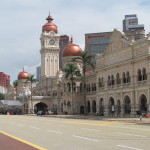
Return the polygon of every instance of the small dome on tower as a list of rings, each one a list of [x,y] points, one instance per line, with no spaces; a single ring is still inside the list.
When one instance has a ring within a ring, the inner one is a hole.
[[[78,46],[80,45],[73,44],[73,40],[71,37],[71,43],[66,46],[63,51],[63,57],[74,56],[80,56],[80,52],[82,51],[80,47]]]
[[[57,27],[56,25],[52,23],[53,19],[51,15],[50,17],[50,13],[49,16],[45,19],[48,21],[44,26],[43,24],[42,31],[43,32],[47,32],[54,31],[56,34],[58,32]]]
[[[23,79],[28,79],[29,78],[29,74],[28,73],[24,71],[24,68],[23,71],[18,74],[18,80]]]

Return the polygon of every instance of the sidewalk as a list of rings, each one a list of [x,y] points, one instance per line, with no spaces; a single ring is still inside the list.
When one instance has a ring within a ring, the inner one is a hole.
[[[97,120],[112,121],[122,121],[133,122],[146,123],[150,124],[150,118],[145,118],[143,117],[141,121],[140,118],[141,117],[109,117],[101,116],[87,115],[88,116],[82,115],[44,115],[44,117],[59,118],[74,119],[78,119],[93,120]],[[37,114],[31,114],[29,115],[34,115],[34,116]]]

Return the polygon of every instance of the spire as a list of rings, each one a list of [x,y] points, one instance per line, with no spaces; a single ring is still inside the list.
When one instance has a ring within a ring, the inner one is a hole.
[[[24,71],[24,65],[23,67],[23,73]]]
[[[53,20],[54,19],[50,16],[50,12],[49,10],[49,14],[47,18],[45,19],[49,22],[52,22]]]
[[[72,45],[73,41],[73,37],[71,35],[71,41],[70,41]]]

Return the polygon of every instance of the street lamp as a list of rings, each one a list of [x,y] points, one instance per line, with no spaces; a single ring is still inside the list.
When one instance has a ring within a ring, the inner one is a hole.
[[[23,110],[24,112],[23,113],[25,114],[25,100],[27,100],[27,97],[28,99],[31,94],[31,91],[25,91],[27,92],[23,92],[19,94],[19,98],[23,104],[23,108],[24,106]]]

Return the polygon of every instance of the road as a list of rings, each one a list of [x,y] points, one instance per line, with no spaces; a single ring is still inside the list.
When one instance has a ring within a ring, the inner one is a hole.
[[[0,115],[0,131],[8,134],[23,140],[41,147],[39,150],[150,150],[150,124],[146,124],[130,122],[110,121],[95,120],[73,119],[66,119],[46,117],[36,116],[28,116],[6,115]]]

